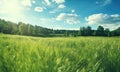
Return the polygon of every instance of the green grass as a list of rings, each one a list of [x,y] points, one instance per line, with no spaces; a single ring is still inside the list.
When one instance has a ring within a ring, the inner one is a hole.
[[[120,72],[120,37],[109,37],[111,38],[103,37],[69,37],[67,38],[63,37],[59,38],[59,37],[54,38],[50,38],[32,37],[22,36],[12,35],[8,35],[0,34],[0,72]]]

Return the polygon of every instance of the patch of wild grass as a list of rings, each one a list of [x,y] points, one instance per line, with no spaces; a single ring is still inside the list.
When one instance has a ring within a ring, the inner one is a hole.
[[[114,38],[114,37],[107,38],[103,37],[79,37],[73,38],[71,37],[67,38],[61,37],[63,38],[41,38],[20,36],[10,35],[2,35],[4,34],[0,35],[0,72],[120,72],[120,38],[118,37]]]

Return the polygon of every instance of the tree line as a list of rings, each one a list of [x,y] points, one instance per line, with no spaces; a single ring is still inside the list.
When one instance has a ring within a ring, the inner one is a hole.
[[[26,24],[22,22],[16,23],[14,23],[10,21],[6,21],[2,19],[0,19],[0,33],[9,34],[23,35],[32,36],[38,36],[47,37],[62,36],[67,36],[65,37],[71,36],[75,36],[73,37],[78,36],[109,36],[107,37],[114,36],[120,36],[120,27],[115,30],[111,31],[108,29],[103,29],[105,28],[101,26],[97,26],[99,27],[95,30],[91,30],[93,29],[89,26],[87,27],[80,27],[80,30],[57,30],[46,28],[39,26],[36,25],[34,26],[30,24]]]

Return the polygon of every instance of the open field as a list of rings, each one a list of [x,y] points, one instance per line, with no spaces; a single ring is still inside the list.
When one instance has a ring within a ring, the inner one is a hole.
[[[67,38],[63,37],[59,38],[60,37],[52,38],[31,37],[23,36],[12,35],[8,35],[0,34],[0,72],[120,72],[120,37],[109,37],[111,38],[103,37],[69,37]]]

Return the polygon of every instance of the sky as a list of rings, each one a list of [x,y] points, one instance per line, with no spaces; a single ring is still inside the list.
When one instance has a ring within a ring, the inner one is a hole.
[[[29,24],[36,25],[49,28],[56,29],[62,29],[75,30],[79,29],[79,28],[84,26],[85,27],[90,26],[94,29],[95,29],[100,25],[104,27],[104,28],[108,28],[111,30],[113,30],[119,27],[120,27],[120,9],[119,4],[120,6],[120,0],[0,0],[0,18],[9,21],[16,22],[14,23],[23,22]]]

